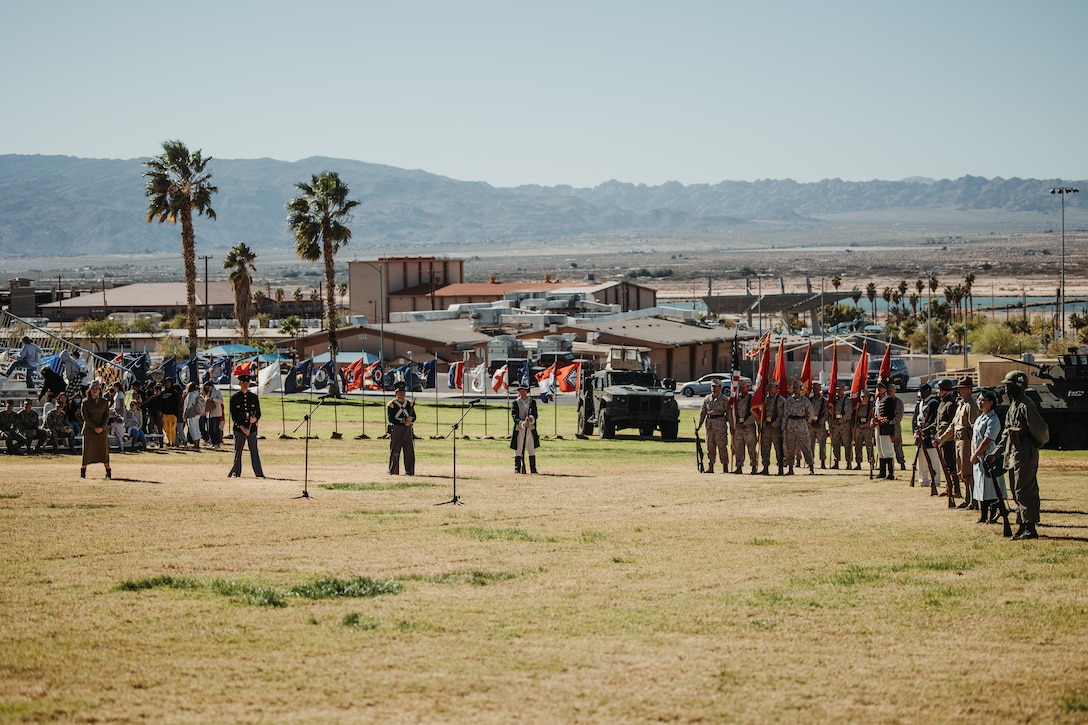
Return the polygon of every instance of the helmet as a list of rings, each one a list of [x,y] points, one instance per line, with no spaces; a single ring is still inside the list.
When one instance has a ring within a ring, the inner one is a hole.
[[[1026,389],[1028,381],[1027,376],[1024,372],[1017,370],[1013,370],[1006,374],[1003,380],[1004,384],[1013,386],[1022,390]]]
[[[947,378],[943,378],[938,382],[937,386],[940,391],[950,392],[955,389],[955,384],[953,380]]]

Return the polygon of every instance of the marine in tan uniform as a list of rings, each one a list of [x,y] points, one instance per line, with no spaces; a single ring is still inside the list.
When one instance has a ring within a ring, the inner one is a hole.
[[[853,411],[854,403],[846,393],[845,384],[838,383],[836,387],[836,399],[830,410],[830,423],[831,435],[832,469],[838,469],[840,465],[840,460],[845,459],[845,467],[848,471],[851,466],[854,420],[853,422]]]
[[[740,385],[740,391],[736,401],[736,421],[733,429],[734,443],[735,467],[734,474],[742,474],[746,455],[751,462],[751,474],[757,474],[757,423],[756,416],[752,414],[751,407],[752,398],[747,381],[741,380]]]
[[[957,381],[957,393],[959,397],[955,410],[952,423],[955,448],[957,472],[964,485],[964,497],[970,500],[969,507],[973,509],[978,508],[979,502],[974,500],[974,468],[971,462],[973,451],[972,441],[974,424],[981,413],[973,395],[973,380],[965,375]]]
[[[783,436],[783,423],[785,404],[785,399],[780,395],[777,381],[772,379],[767,383],[762,420],[759,433],[762,464],[761,475],[769,475],[770,455],[773,446],[777,461],[777,475],[782,476],[784,471]]]
[[[872,400],[868,390],[863,388],[859,393],[858,399],[855,405],[854,432],[854,439],[853,437],[855,469],[860,470],[864,450],[868,461],[872,467],[874,460],[874,431],[870,424],[874,409]]]
[[[705,473],[713,473],[716,459],[721,459],[723,473],[729,472],[728,428],[729,398],[722,394],[721,380],[713,380],[711,387],[711,393],[702,403],[699,421],[696,428],[702,428],[705,422],[708,460],[708,466]]]
[[[822,392],[821,383],[813,382],[810,398],[815,416],[811,424],[811,448],[814,458],[819,457],[821,468],[826,468],[826,461],[827,443],[829,435],[828,430],[828,421],[829,415],[827,398]]]
[[[791,385],[791,396],[784,402],[784,445],[786,457],[789,465],[786,475],[793,475],[793,465],[798,456],[803,457],[808,467],[810,475],[815,473],[813,464],[812,437],[810,425],[817,417],[811,401],[802,394],[800,382],[795,380]]]

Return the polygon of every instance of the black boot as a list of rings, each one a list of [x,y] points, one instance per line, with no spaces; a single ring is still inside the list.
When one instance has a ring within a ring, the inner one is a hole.
[[[990,517],[987,523],[990,524],[997,524],[1001,517],[1001,511],[999,507],[999,499],[995,499],[989,502],[990,513]]]
[[[989,518],[989,514],[990,504],[987,502],[982,502],[980,509],[980,516],[976,523],[981,524],[988,523]]]
[[[85,479],[86,477],[86,467],[81,467],[80,478]]]
[[[514,460],[515,466],[514,474],[520,474],[524,473],[524,458],[521,456],[515,456]]]
[[[105,478],[108,479],[112,479],[112,474],[111,469],[107,467],[105,470]]]
[[[1022,530],[1012,537],[1012,540],[1021,540],[1038,539],[1039,536],[1036,530],[1036,524],[1032,523],[1022,524]]]
[[[530,473],[534,474],[538,473],[536,466],[536,456],[529,456],[528,460],[529,460],[530,469]]]

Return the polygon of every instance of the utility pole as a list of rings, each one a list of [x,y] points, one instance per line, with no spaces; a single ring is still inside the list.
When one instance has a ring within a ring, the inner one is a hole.
[[[204,261],[205,268],[204,283],[204,296],[203,305],[204,309],[205,337],[204,343],[207,345],[209,341],[209,332],[208,297],[208,291],[209,287],[208,282],[208,261],[211,257],[211,255],[203,255],[197,258]]]

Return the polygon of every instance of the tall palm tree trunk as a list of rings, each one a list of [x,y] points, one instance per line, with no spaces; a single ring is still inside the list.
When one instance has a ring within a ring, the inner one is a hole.
[[[192,208],[190,204],[183,204],[181,210],[182,240],[182,248],[184,272],[186,287],[186,298],[187,310],[186,315],[188,338],[189,355],[191,359],[197,353],[197,335],[198,323],[196,297],[196,270],[195,237],[192,218]]]

